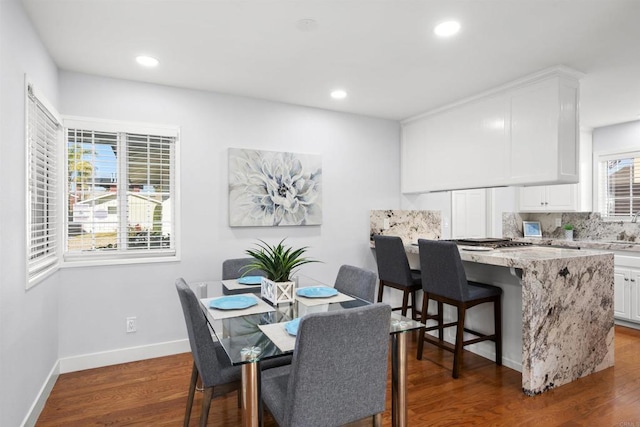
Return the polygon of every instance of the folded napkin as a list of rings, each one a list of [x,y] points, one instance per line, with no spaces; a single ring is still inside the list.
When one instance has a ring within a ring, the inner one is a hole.
[[[285,329],[285,323],[273,323],[275,324],[260,325],[258,326],[262,331],[280,350],[284,352],[293,351],[295,347],[296,336],[290,335]]]
[[[241,294],[241,295],[257,299],[257,304],[247,308],[242,309],[222,310],[209,307],[212,300],[218,300],[222,298],[227,298],[229,297],[207,298],[201,299],[202,304],[206,307],[209,313],[213,318],[215,320],[261,313],[275,311],[275,308],[268,304],[260,298],[256,297],[253,293]]]

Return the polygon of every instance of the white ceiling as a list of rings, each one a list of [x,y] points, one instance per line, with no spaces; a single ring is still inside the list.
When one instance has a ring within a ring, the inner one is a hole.
[[[639,119],[640,111],[640,0],[23,0],[28,12],[51,55],[60,69],[174,86],[220,92],[398,120],[418,114],[555,65],[563,64],[586,74],[581,83],[581,125],[588,128]],[[436,23],[453,17],[461,22],[462,30],[454,39],[437,39],[431,31]],[[142,69],[133,59],[142,53],[159,58],[160,64],[156,69]],[[303,32],[296,24],[302,19],[317,20],[317,29]],[[344,88],[349,94],[345,100],[332,100],[328,93],[335,88]]]

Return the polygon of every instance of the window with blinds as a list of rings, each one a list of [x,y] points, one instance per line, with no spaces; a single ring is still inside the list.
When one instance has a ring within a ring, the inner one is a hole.
[[[121,125],[126,131],[117,130],[119,126],[112,123],[108,126],[66,127],[67,145],[67,241],[65,258],[71,260],[75,257],[119,259],[176,255],[175,226],[176,152],[177,130],[135,132],[135,126]]]
[[[599,161],[599,187],[598,192],[599,210],[603,218],[618,219],[631,218],[636,212],[640,211],[640,153],[626,153],[616,155],[600,156]]]
[[[59,171],[58,162],[58,149],[60,141],[60,124],[55,114],[43,98],[37,94],[32,85],[27,84],[27,108],[26,113],[27,127],[27,204],[27,266],[28,284],[33,284],[40,278],[57,267],[58,261],[60,241],[59,225],[58,184]]]

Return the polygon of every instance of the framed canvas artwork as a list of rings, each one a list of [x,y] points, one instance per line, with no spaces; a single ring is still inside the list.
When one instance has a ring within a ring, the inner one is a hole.
[[[230,148],[228,153],[229,157],[229,223],[231,227],[254,226],[297,226],[320,225],[322,220],[322,191],[321,182],[322,174],[321,155]]]

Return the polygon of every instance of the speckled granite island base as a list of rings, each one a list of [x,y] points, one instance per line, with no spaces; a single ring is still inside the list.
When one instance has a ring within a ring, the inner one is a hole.
[[[461,258],[467,262],[510,268],[514,275],[521,278],[522,294],[522,389],[526,395],[535,395],[614,365],[613,271],[614,265],[614,254],[599,251],[536,247],[526,247],[497,249],[485,252],[472,252],[460,247]],[[407,245],[407,252],[417,253],[419,248]],[[510,321],[505,317],[502,324]]]

